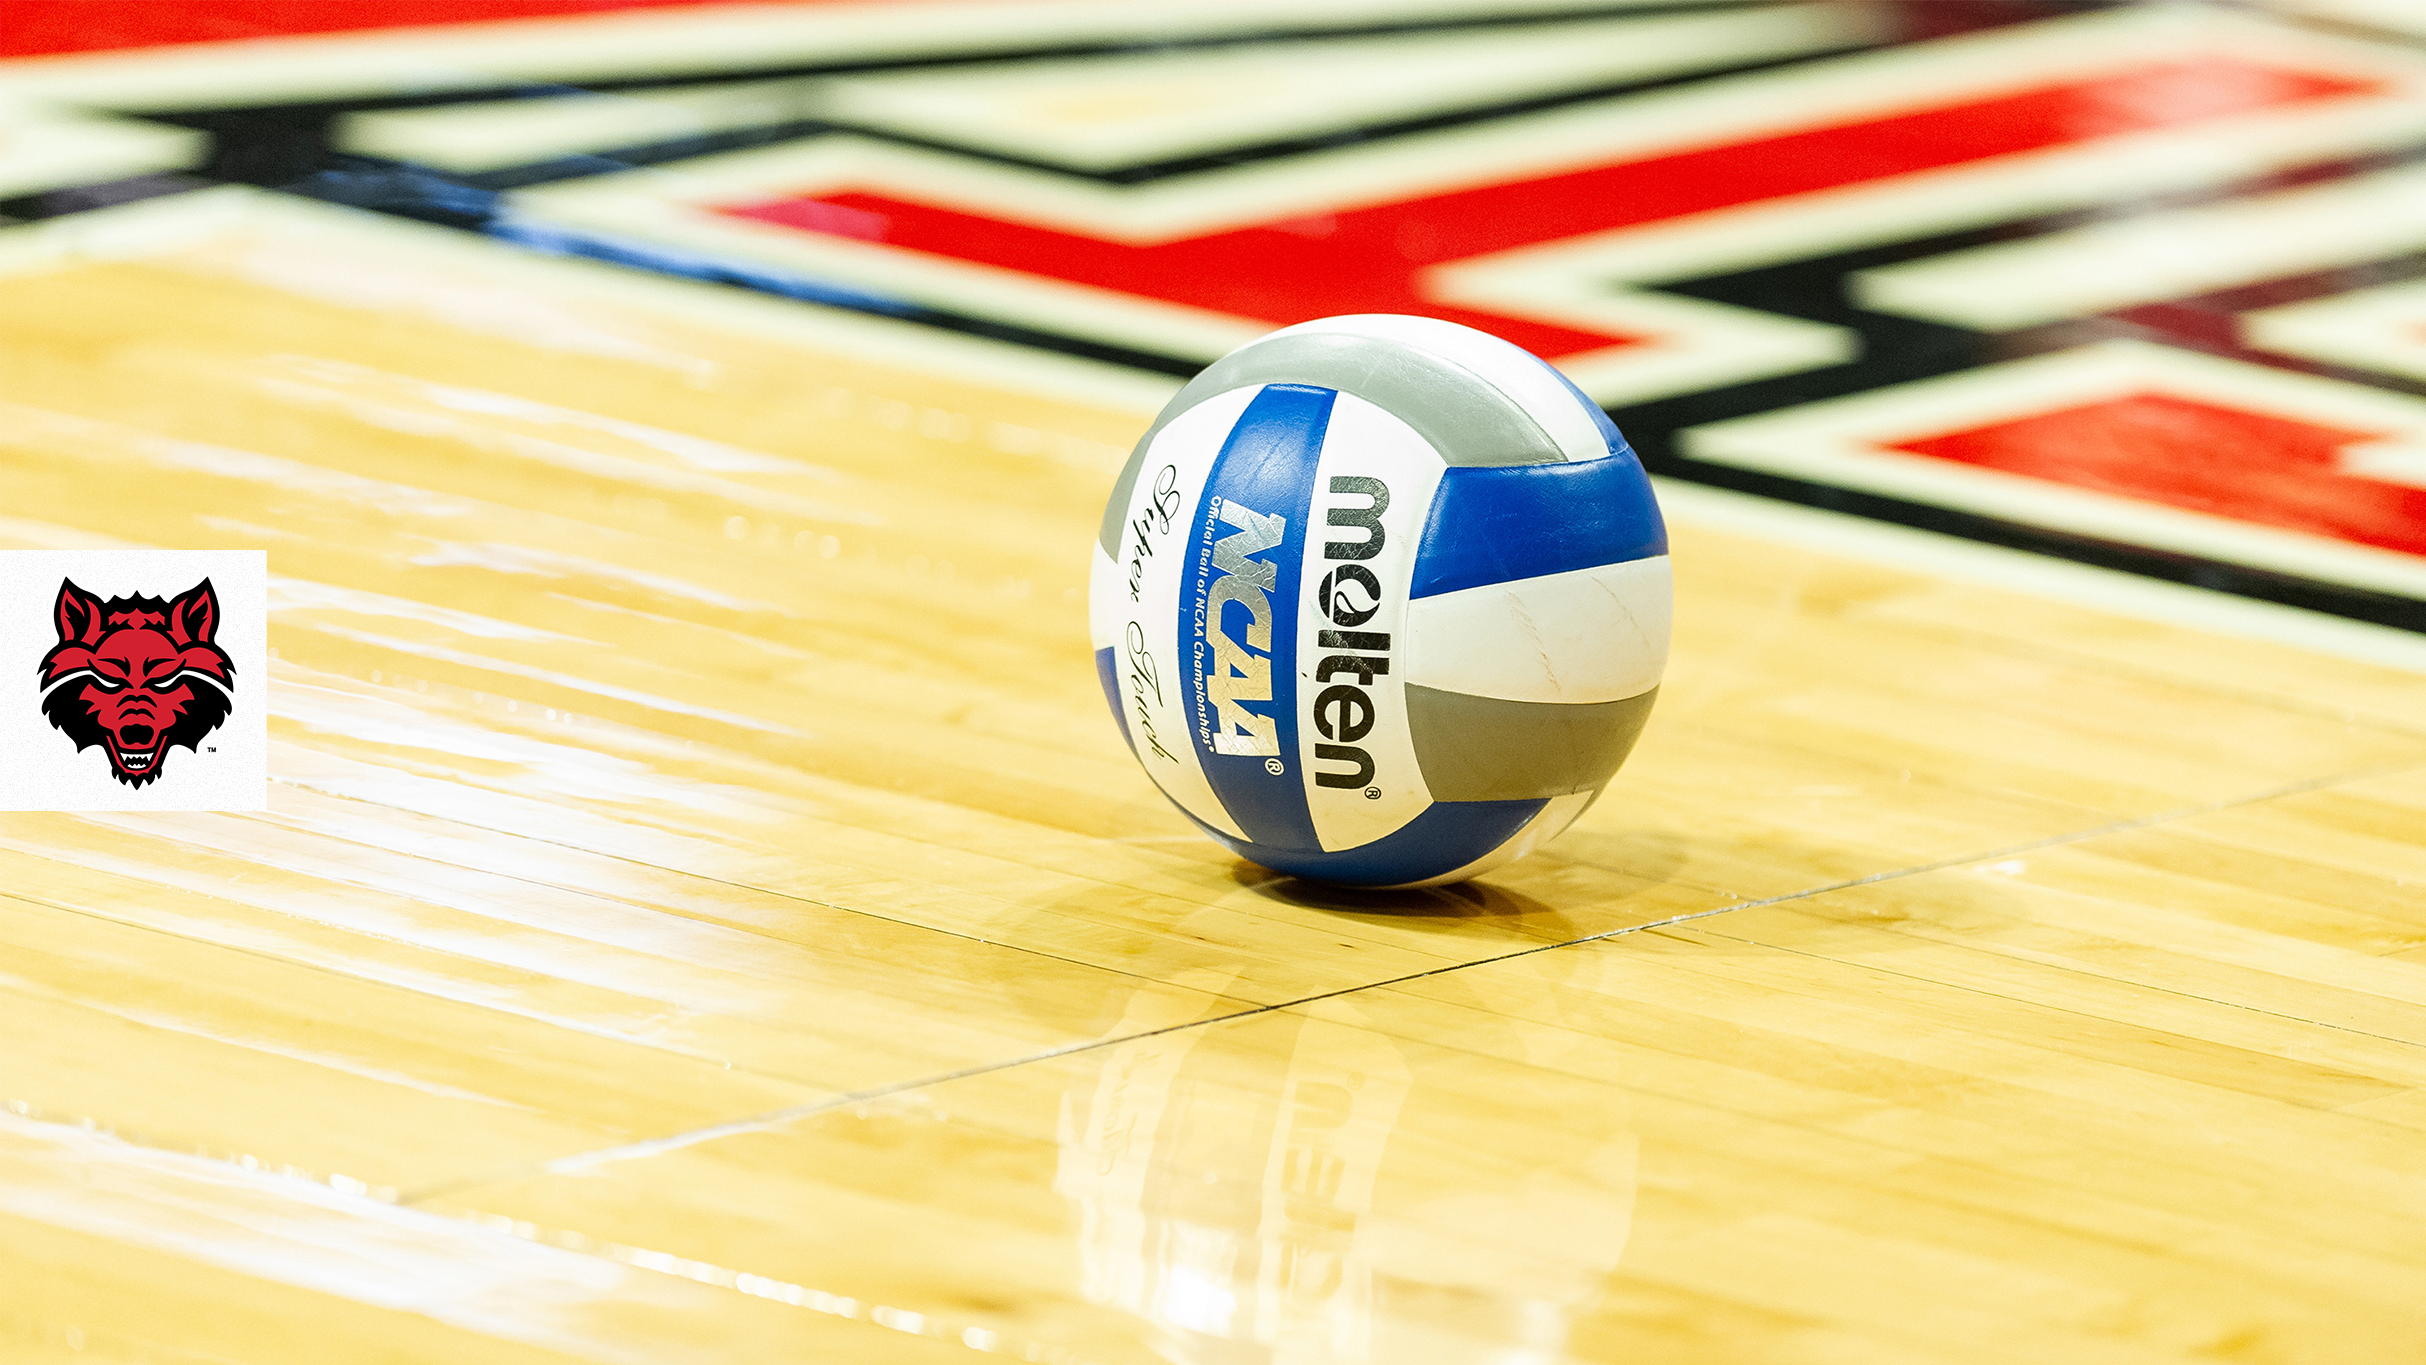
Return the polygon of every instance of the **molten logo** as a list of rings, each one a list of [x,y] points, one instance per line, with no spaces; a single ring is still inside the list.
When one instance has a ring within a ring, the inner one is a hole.
[[[53,613],[58,642],[40,663],[43,714],[81,750],[99,745],[108,756],[114,778],[137,789],[158,779],[171,747],[195,750],[200,740],[219,727],[231,709],[235,666],[216,641],[221,607],[209,578],[172,600],[132,595],[102,600],[62,579]]]
[[[1389,674],[1390,634],[1345,628],[1367,625],[1381,609],[1383,590],[1380,580],[1360,563],[1378,555],[1388,540],[1382,518],[1391,503],[1388,487],[1382,480],[1361,476],[1333,476],[1328,483],[1331,494],[1365,498],[1368,507],[1334,506],[1326,510],[1328,526],[1362,531],[1362,538],[1326,541],[1325,559],[1344,562],[1323,577],[1315,594],[1318,611],[1340,629],[1320,630],[1316,644],[1323,650],[1358,651],[1325,654],[1315,671],[1315,681],[1328,684],[1312,701],[1313,724],[1322,738],[1339,742],[1315,744],[1316,759],[1352,765],[1348,771],[1315,771],[1315,781],[1321,787],[1361,789],[1373,779],[1376,764],[1368,751],[1358,745],[1372,729],[1377,713],[1368,691],[1377,676]],[[1355,683],[1330,683],[1343,674],[1355,677]]]

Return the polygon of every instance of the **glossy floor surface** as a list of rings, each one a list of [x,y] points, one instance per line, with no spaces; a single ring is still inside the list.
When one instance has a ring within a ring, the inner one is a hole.
[[[1546,851],[1476,884],[1423,894],[1331,894],[1230,859],[1165,806],[1123,750],[1091,676],[1080,593],[1102,489],[1170,384],[1135,373],[578,262],[356,212],[226,188],[0,233],[0,548],[260,547],[272,562],[272,803],[266,815],[0,815],[0,1348],[9,1361],[581,1361],[1494,1362],[2342,1362],[2416,1359],[2426,1339],[2426,708],[2392,631],[2352,658],[2208,627],[2190,590],[2113,615],[2013,555],[1670,484],[1679,637],[1659,712],[1611,795]]]
[[[2426,25],[2414,0],[2175,5],[1983,0],[1634,5],[1621,0],[1083,0],[735,5],[679,0],[24,0],[0,22],[0,550],[158,546],[268,553],[270,808],[261,814],[0,814],[0,1362],[1037,1362],[1058,1365],[2371,1364],[2426,1358],[2426,587]],[[1332,894],[1228,858],[1165,805],[1122,748],[1093,679],[1080,596],[1104,488],[1137,432],[1194,365],[1272,324],[1368,308],[1453,315],[1557,358],[1662,473],[1678,571],[1677,647],[1656,716],[1609,797],[1543,853],[1463,888]]]

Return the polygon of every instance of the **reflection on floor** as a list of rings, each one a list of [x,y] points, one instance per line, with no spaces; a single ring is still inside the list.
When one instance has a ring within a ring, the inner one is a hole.
[[[2403,1360],[2417,1356],[2426,1082],[2426,643],[2384,624],[2417,607],[2415,289],[2405,162],[2426,137],[2419,50],[2383,33],[2147,6],[2003,25],[1976,7],[1812,5],[1506,18],[1443,2],[1407,33],[1377,33],[1350,0],[996,7],[956,28],[910,7],[634,14],[0,61],[11,119],[55,125],[143,90],[192,110],[245,97],[321,103],[213,126],[265,157],[286,126],[384,137],[385,168],[315,144],[276,190],[153,179],[76,187],[0,143],[15,226],[0,228],[0,548],[242,547],[271,557],[273,805],[265,815],[0,815],[0,1356],[35,1361],[1031,1361],[1073,1365],[1395,1362]],[[1676,650],[1657,715],[1610,796],[1547,850],[1480,883],[1412,895],[1326,893],[1227,858],[1157,798],[1100,710],[1079,599],[1104,486],[1190,356],[1374,281],[1566,338],[1662,467],[1679,581]],[[522,120],[519,169],[447,162],[526,82],[633,77],[615,120]],[[1117,270],[1287,239],[1314,283],[1262,302]],[[1846,151],[1823,186],[1680,173],[1802,135]],[[193,139],[115,119],[107,176],[194,173]],[[850,134],[801,126],[808,50],[853,61]],[[2038,108],[2034,144],[1982,149],[1980,108]],[[441,184],[461,214],[409,196],[362,210],[310,200]],[[1259,120],[1229,120],[1223,80],[1281,91]],[[1019,251],[1092,233],[1095,254],[1029,270]],[[2332,606],[2328,616],[2163,581],[2172,576]],[[1415,92],[1385,74],[1431,60],[1457,75]],[[1900,516],[2054,556],[1886,525]],[[1331,140],[1336,117],[1404,125]]]

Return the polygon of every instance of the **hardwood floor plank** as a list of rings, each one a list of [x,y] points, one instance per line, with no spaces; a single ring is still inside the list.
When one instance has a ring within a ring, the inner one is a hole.
[[[529,255],[494,241],[231,189],[0,233],[12,307],[0,315],[0,549],[243,546],[270,553],[272,618],[272,805],[262,814],[0,816],[0,1354],[206,1361],[938,1359],[976,1352],[1058,1365],[1238,1361],[2341,1362],[2418,1356],[2417,1267],[2426,1261],[2426,736],[2414,673],[1981,583],[1831,516],[1676,498],[1677,640],[1657,714],[1610,794],[1552,846],[1475,884],[1415,893],[1342,893],[1272,876],[1197,835],[1124,754],[1093,676],[1080,597],[1104,486],[1170,384],[812,306]]]

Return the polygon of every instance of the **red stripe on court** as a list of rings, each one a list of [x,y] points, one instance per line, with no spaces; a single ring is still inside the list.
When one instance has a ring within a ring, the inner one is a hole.
[[[1893,444],[1890,448],[2243,521],[2416,554],[2426,554],[2426,489],[2341,473],[2338,462],[2345,447],[2381,438],[2384,433],[2339,428],[2161,394],[2142,394]]]
[[[0,57],[33,56],[498,20],[563,17],[616,10],[700,5],[716,0],[7,0],[0,26]],[[790,3],[823,3],[827,0],[786,0]]]
[[[1883,117],[1157,245],[1133,246],[872,194],[847,193],[723,207],[720,212],[809,231],[842,235],[1278,324],[1352,312],[1420,312],[1469,323],[1550,357],[1645,340],[1445,307],[1426,296],[1416,274],[1428,265],[1590,233],[2252,111],[2379,91],[2376,81],[2211,58],[2152,64],[2101,77]]]

